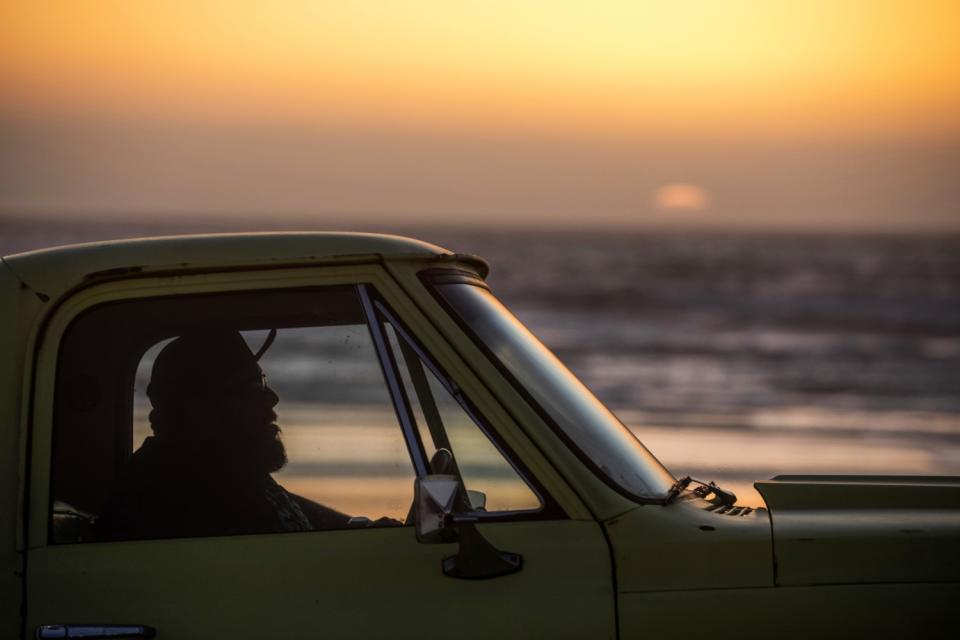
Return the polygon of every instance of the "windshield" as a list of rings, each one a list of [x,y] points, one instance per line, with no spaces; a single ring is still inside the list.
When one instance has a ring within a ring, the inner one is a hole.
[[[441,277],[434,280],[436,289],[457,315],[474,333],[484,347],[517,384],[533,399],[574,446],[606,479],[633,496],[641,498],[664,498],[675,479],[620,420],[608,409],[493,295],[482,281],[459,274],[458,278]]]

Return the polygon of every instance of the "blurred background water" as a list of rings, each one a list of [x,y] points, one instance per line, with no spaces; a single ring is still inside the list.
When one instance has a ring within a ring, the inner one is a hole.
[[[831,473],[960,475],[960,236],[931,236],[549,232],[532,230],[497,232],[427,227],[385,228],[487,258],[493,267],[488,281],[497,295],[600,397],[677,476],[688,474],[734,488],[746,503],[761,504],[751,482],[781,473]],[[73,242],[173,233],[232,230],[229,224],[44,222],[0,218],[0,255]],[[295,366],[304,367],[302,352]]]

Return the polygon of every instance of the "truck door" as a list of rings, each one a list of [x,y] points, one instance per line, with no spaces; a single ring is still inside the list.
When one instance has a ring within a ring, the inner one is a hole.
[[[34,387],[26,591],[27,637],[85,631],[92,638],[155,633],[157,638],[404,637],[441,636],[614,637],[615,623],[610,555],[601,531],[511,422],[508,414],[469,376],[469,364],[435,357],[396,310],[400,295],[378,267],[197,276],[108,284],[81,292],[63,305],[41,341]],[[496,548],[522,557],[521,570],[485,581],[445,576],[442,561],[457,553],[457,544],[420,544],[415,537],[412,509],[414,480],[441,465],[464,480],[480,534]]]

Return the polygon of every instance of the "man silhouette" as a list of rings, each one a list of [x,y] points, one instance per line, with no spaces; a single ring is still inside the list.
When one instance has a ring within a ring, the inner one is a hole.
[[[274,334],[256,357],[236,330],[214,328],[189,332],[168,343],[155,359],[147,394],[154,408],[149,415],[153,433],[130,459],[96,524],[101,537],[114,540],[205,536],[341,528],[350,526],[350,516],[284,490],[270,475],[287,464],[286,454],[274,410],[279,398],[267,383],[258,361]],[[377,525],[400,523],[380,520]]]

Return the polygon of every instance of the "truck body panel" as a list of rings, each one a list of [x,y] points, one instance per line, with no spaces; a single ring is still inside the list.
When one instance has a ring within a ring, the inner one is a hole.
[[[769,481],[755,484],[771,510],[778,585],[820,585],[824,584],[942,582],[955,580],[960,571],[960,482],[957,478],[876,476],[865,477],[807,476],[780,476]]]

